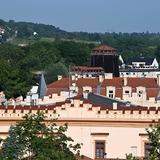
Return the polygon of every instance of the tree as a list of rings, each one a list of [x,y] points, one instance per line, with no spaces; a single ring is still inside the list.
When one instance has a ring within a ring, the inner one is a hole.
[[[3,159],[12,160],[12,159],[15,160],[19,160],[21,156],[22,157],[23,156],[23,152],[24,146],[17,141],[17,130],[15,129],[18,129],[13,126],[11,126],[9,132],[9,138],[7,138],[4,142],[2,150],[1,156]]]
[[[80,145],[81,144],[77,144],[73,145],[74,142],[72,138],[67,136],[66,135],[67,127],[68,129],[67,124],[58,127],[55,123],[51,123],[47,125],[45,122],[45,118],[43,113],[36,113],[38,114],[29,115],[25,115],[24,117],[24,121],[18,123],[10,128],[9,135],[4,142],[2,146],[2,151],[1,156],[3,160],[45,160],[43,159],[50,160],[75,160],[75,155],[72,153],[79,153]]]
[[[126,160],[139,160],[135,157],[130,153],[131,154],[126,154]]]
[[[158,46],[157,47],[155,53],[156,57],[159,63],[160,61],[160,45]]]
[[[49,83],[53,82],[53,81],[57,80],[57,75],[62,75],[63,77],[67,77],[68,72],[67,67],[63,64],[65,63],[59,62],[57,63],[53,63],[48,66],[45,70],[46,74],[45,79],[46,77],[46,82]]]
[[[149,128],[147,129],[146,130],[148,134],[151,147],[150,152],[148,159],[151,160],[159,160],[160,158],[160,120],[156,123],[151,124]]]

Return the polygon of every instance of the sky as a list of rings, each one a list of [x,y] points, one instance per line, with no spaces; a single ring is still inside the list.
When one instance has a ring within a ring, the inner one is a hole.
[[[65,30],[68,31],[75,31],[98,32],[102,32],[100,33],[109,32],[147,32],[145,31],[154,32],[160,32],[160,0],[0,0],[0,19],[7,20],[23,21],[50,24]]]

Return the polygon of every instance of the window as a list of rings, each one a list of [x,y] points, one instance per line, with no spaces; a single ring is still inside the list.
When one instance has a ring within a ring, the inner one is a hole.
[[[109,97],[112,98],[113,98],[113,90],[109,90]]]
[[[143,91],[139,91],[138,94],[139,98],[140,96],[141,98]]]
[[[151,147],[150,143],[145,143],[144,146],[144,152],[146,158],[147,156],[148,158],[149,154]]]
[[[129,91],[127,90],[126,89],[125,94],[129,94]]]
[[[96,141],[95,144],[95,158],[104,158],[106,154],[105,151],[105,141]]]

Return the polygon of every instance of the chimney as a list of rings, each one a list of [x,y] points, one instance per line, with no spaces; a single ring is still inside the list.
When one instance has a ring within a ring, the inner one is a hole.
[[[160,85],[160,74],[158,75],[157,76],[157,83],[159,87]]]
[[[58,75],[58,80],[61,80],[63,78],[62,75]]]
[[[84,99],[88,99],[88,96],[89,92],[85,91],[83,93],[83,97]]]
[[[113,105],[113,110],[117,110],[117,102],[114,102]]]
[[[123,82],[124,80],[124,86],[127,86],[127,77],[124,77]]]
[[[104,79],[105,78],[101,75],[99,75],[99,82],[102,83]]]
[[[104,73],[105,80],[106,79],[113,79],[113,73]]]
[[[75,75],[71,75],[71,79],[73,82],[76,78],[76,76]]]
[[[92,78],[92,75],[90,74],[88,74],[89,78]]]

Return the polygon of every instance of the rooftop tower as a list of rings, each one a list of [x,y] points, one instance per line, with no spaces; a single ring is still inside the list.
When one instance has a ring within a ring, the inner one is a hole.
[[[113,73],[114,78],[115,77],[119,77],[119,57],[116,49],[113,48],[106,45],[102,45],[98,47],[93,49],[91,55],[91,67],[102,67],[104,69],[105,73]]]

